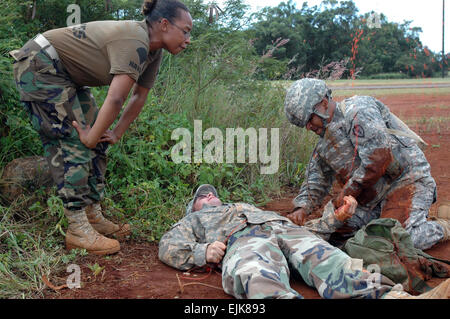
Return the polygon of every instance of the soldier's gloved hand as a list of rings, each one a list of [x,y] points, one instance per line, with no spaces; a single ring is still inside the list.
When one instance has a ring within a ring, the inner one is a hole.
[[[302,208],[296,208],[293,213],[290,214],[286,217],[288,218],[295,224],[302,226],[305,224],[306,217],[307,215],[306,211]]]
[[[336,219],[342,222],[344,222],[350,218],[352,217],[355,212],[358,205],[358,204],[355,198],[351,196],[347,196],[343,198],[344,205],[338,208],[335,212]]]
[[[208,245],[206,252],[206,262],[209,263],[213,263],[217,264],[221,262],[225,254],[225,252],[227,247],[224,243],[217,241],[213,243]]]

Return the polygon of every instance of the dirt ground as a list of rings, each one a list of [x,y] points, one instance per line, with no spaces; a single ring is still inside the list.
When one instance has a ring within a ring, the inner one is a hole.
[[[105,298],[124,299],[227,299],[233,298],[224,293],[221,287],[221,274],[214,270],[209,273],[184,273],[171,268],[161,263],[158,259],[158,248],[156,244],[133,242],[124,242],[120,252],[113,256],[107,257],[85,256],[78,262],[81,267],[81,289],[47,289],[45,298],[56,299],[101,299]],[[438,184],[438,202],[432,206],[430,215],[434,215],[439,204],[446,200],[450,200],[450,171],[448,161],[450,157],[450,127],[448,119],[444,121],[438,120],[450,116],[450,94],[437,96],[412,94],[410,95],[395,95],[378,98],[390,107],[393,112],[402,119],[410,121],[409,126],[425,140],[429,145],[425,153],[432,167],[432,174]],[[283,198],[276,198],[263,209],[285,214],[293,209],[291,202],[296,193],[294,189],[287,189]],[[316,299],[320,298],[317,292],[308,286],[300,279],[293,279],[291,283],[293,288],[299,292],[307,299]],[[435,257],[450,259],[450,242],[439,244],[426,252]],[[49,278],[50,282],[56,285],[65,284],[66,278],[64,273],[59,277]],[[438,285],[444,279],[434,278],[427,282],[432,287]],[[96,274],[87,266],[95,264],[103,268]]]

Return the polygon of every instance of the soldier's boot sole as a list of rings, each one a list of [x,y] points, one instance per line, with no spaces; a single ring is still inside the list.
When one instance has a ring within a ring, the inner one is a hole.
[[[82,238],[78,236],[67,233],[66,236],[66,249],[70,251],[70,250],[75,249],[86,249],[86,251],[92,254],[99,255],[107,255],[117,253],[120,249],[120,243],[116,240],[110,239],[100,235],[97,235],[95,239],[89,238]]]

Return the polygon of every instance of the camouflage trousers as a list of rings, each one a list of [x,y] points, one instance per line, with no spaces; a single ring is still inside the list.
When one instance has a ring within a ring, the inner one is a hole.
[[[361,298],[379,299],[396,285],[390,280],[382,275],[378,285],[371,285],[369,272],[356,269],[354,260],[342,251],[309,232],[306,228],[297,226],[285,221],[276,221],[258,225],[250,225],[230,238],[227,251],[223,261],[222,270],[222,284],[225,292],[239,299],[248,298],[252,299],[273,298],[291,299],[296,298],[304,298],[289,285],[291,270],[298,275],[310,286],[316,288],[321,297],[328,299]]]
[[[62,199],[65,207],[72,210],[77,210],[102,199],[105,185],[106,157],[107,143],[99,143],[95,149],[88,149],[79,139],[78,134],[71,124],[74,120],[83,125],[93,125],[97,116],[98,110],[93,96],[88,87],[79,87],[72,81],[57,54],[49,54],[49,47],[43,47],[33,39],[25,44],[22,48],[11,53],[15,59],[14,66],[14,75],[21,99],[27,110],[33,127],[39,134],[54,182],[57,187],[58,196]]]
[[[436,185],[434,179],[430,177],[426,177],[417,182],[408,184],[399,184],[391,189],[382,204],[381,218],[393,218],[399,220],[403,227],[410,233],[414,246],[419,249],[425,250],[430,248],[444,238],[444,229],[436,222],[427,220],[429,214],[429,210],[434,201],[435,195],[435,189]]]
[[[354,215],[345,223],[344,234],[341,234],[342,238],[348,238],[353,237],[356,232],[371,221],[380,218],[392,218],[398,220],[410,234],[415,247],[422,250],[429,249],[444,238],[444,231],[441,225],[433,221],[427,220],[430,207],[433,203],[435,195],[435,183],[433,178],[429,177],[425,177],[419,181],[413,183],[409,182],[400,181],[393,185],[383,200],[373,209],[363,206],[358,206]],[[325,219],[314,220],[314,228],[318,233],[330,235],[337,230],[329,227]]]

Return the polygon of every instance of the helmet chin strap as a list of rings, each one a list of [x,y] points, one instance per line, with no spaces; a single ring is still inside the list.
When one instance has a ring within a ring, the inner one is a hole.
[[[323,132],[319,135],[323,138],[327,129],[329,124],[330,116],[329,114],[325,114],[321,113],[316,110],[317,105],[313,108],[313,112],[312,113],[316,115],[321,119],[323,127]],[[328,106],[331,99],[331,90],[329,90],[325,96],[328,102]]]
[[[321,120],[323,125],[323,130],[321,134],[320,133],[320,137],[324,137],[326,131],[329,124],[328,119],[329,121],[330,117],[329,115],[322,114],[316,111],[314,111],[314,114],[318,116]]]

